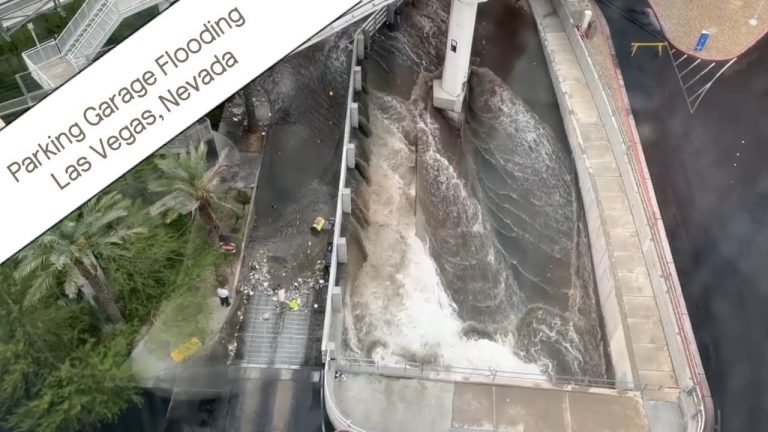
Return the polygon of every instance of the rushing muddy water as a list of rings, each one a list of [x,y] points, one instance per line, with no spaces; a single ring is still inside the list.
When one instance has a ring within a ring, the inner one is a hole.
[[[368,92],[362,96],[368,135],[359,137],[357,169],[351,175],[354,186],[345,317],[346,343],[355,355],[376,358],[570,376],[607,376],[589,247],[572,158],[566,142],[478,58],[470,76],[465,116],[458,130],[431,106],[431,84],[441,68],[449,1],[425,2],[404,9],[401,29],[394,33],[382,31],[365,66]],[[508,33],[494,36],[521,39],[513,33],[531,31],[530,26],[512,26]],[[491,34],[485,26],[504,26],[504,22],[487,23],[479,19],[476,34]],[[515,18],[530,23],[525,11],[517,8]],[[488,7],[510,7],[498,0]],[[495,42],[482,38],[475,45]]]

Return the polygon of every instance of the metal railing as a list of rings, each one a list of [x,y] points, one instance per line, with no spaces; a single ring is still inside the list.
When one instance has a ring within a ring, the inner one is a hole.
[[[9,84],[3,88],[5,95],[16,95],[21,94],[21,96],[12,97],[0,103],[0,117],[6,116],[28,108],[36,104],[57,88],[59,87],[48,80],[43,75],[37,68],[44,68],[47,63],[55,62],[59,58],[55,58],[36,66],[27,65],[31,70],[16,75],[16,85]],[[109,46],[103,48],[91,55],[91,59],[97,58],[112,49],[115,46]],[[0,93],[0,98],[4,95]]]
[[[69,46],[62,49],[62,53],[66,55],[78,69],[89,63],[91,58],[106,41],[122,19],[122,16],[115,6],[115,0],[103,0],[99,7],[90,18],[89,23],[82,27],[78,36]]]
[[[329,418],[342,424],[344,429],[350,432],[367,432],[367,431],[353,424],[351,420],[342,414],[336,405],[333,396],[333,381],[331,380],[329,385],[328,377],[335,377],[335,365],[331,362],[326,362],[324,369],[323,388],[322,400],[326,412]]]
[[[445,379],[453,382],[458,381],[463,382],[474,381],[505,384],[513,383],[524,386],[528,384],[538,387],[575,388],[580,387],[643,392],[649,390],[656,391],[673,390],[678,392],[679,387],[634,382],[613,380],[605,378],[581,377],[558,375],[547,376],[534,373],[502,370],[491,368],[484,369],[458,366],[429,364],[401,361],[388,361],[384,362],[371,359],[344,357],[336,357],[336,369],[343,371],[366,373],[374,372],[378,374],[408,378],[421,378],[434,380]]]
[[[124,16],[128,16],[133,14],[139,11],[147,8],[152,6],[156,4],[165,3],[169,6],[179,0],[117,0],[115,6],[120,13]]]
[[[77,36],[86,25],[90,19],[93,13],[101,7],[102,3],[111,1],[113,0],[86,0],[68,24],[57,40],[57,42],[62,52],[66,51]]]
[[[348,156],[347,146],[350,142],[352,130],[352,108],[355,101],[355,70],[358,65],[358,53],[366,48],[365,43],[384,21],[386,14],[373,13],[366,21],[354,34],[352,46],[350,71],[344,128],[343,144],[340,166],[340,173],[338,193],[335,216],[336,220],[334,227],[331,264],[329,273],[325,313],[321,346],[325,365],[324,369],[325,379],[323,379],[323,398],[326,411],[330,419],[343,423],[344,428],[352,432],[366,432],[353,424],[351,420],[345,417],[336,406],[333,395],[333,380],[329,382],[328,377],[332,377],[335,372],[335,360],[331,358],[328,346],[331,341],[333,320],[332,291],[336,285],[338,272],[338,242],[340,237],[343,220],[343,191],[346,185],[346,177],[348,165],[347,160]]]
[[[164,146],[169,151],[187,151],[190,147],[198,145],[203,142],[207,142],[213,139],[213,134],[210,122],[206,116],[197,121],[191,126],[175,137]]]
[[[138,11],[162,2],[171,3],[177,0],[86,0],[59,37],[40,46],[26,51],[22,55],[30,70],[34,72],[40,83],[46,87],[53,85],[41,69],[42,64],[51,60],[66,57],[73,65],[76,70],[80,70],[88,64],[97,56],[101,46],[106,42],[122,20],[128,16]]]
[[[36,65],[41,64],[51,59],[60,55],[61,51],[55,39],[51,39],[35,47],[27,50],[22,53],[23,58],[27,64],[31,63]]]
[[[680,340],[689,374],[694,388],[694,397],[697,401],[699,412],[697,430],[701,432],[707,431],[712,420],[711,397],[704,373],[701,369],[699,356],[689,319],[677,273],[673,268],[674,262],[668,247],[668,240],[663,229],[663,221],[657,207],[651,179],[644,161],[645,160],[636,130],[629,133],[618,119],[624,118],[629,128],[634,128],[629,103],[623,91],[624,85],[615,68],[609,68],[612,72],[612,76],[608,77],[592,63],[593,54],[588,54],[587,59],[590,65],[589,72],[595,73],[604,91],[606,83],[611,79],[616,82],[625,106],[623,110],[618,108],[610,97],[604,98],[617,124],[617,128],[628,148],[625,149],[632,174],[632,181],[640,196],[641,206],[651,237],[651,242],[658,260],[662,278],[666,286],[666,291],[674,317],[677,335]],[[553,0],[563,2],[561,8],[567,19],[564,23],[567,32],[574,33],[576,21],[572,17],[567,0]],[[576,37],[577,43],[586,52],[591,52],[590,48],[580,37]],[[607,45],[612,49],[610,38]],[[600,31],[602,37],[608,37]],[[607,28],[605,21],[602,25]]]
[[[368,0],[358,5],[343,16],[332,23],[303,45],[293,52],[298,52],[334,33],[350,25],[374,11],[375,14],[382,15],[384,20],[386,17],[386,12],[385,7],[393,3],[402,3],[402,0]],[[373,21],[370,18],[365,22],[369,25],[374,25]]]

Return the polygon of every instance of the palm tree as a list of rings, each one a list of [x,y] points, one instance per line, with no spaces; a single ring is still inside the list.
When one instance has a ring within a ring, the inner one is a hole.
[[[217,167],[208,168],[206,157],[206,145],[202,142],[199,146],[181,154],[156,159],[157,166],[161,172],[160,177],[149,182],[148,187],[150,191],[167,194],[150,207],[149,211],[151,215],[165,214],[166,222],[170,222],[180,215],[190,214],[194,220],[199,218],[208,228],[216,233],[220,233],[221,225],[217,217],[217,210],[223,208],[237,213],[235,209],[225,202],[226,189],[217,173]]]
[[[19,263],[14,275],[21,281],[31,276],[31,284],[24,301],[24,306],[30,306],[36,303],[44,296],[60,286],[69,297],[74,298],[86,281],[93,290],[95,303],[112,323],[122,323],[123,318],[117,303],[115,294],[108,284],[100,266],[99,261],[107,257],[116,257],[125,255],[122,245],[130,238],[146,230],[124,222],[130,214],[130,202],[114,191],[90,201],[24,249],[17,256]]]

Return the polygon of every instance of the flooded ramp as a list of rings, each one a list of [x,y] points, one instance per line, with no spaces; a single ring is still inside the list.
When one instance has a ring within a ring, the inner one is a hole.
[[[353,201],[345,298],[345,355],[375,359],[527,372],[552,376],[607,378],[606,363],[596,304],[593,270],[573,161],[560,124],[547,124],[493,69],[483,68],[483,55],[470,76],[466,115],[458,129],[431,106],[431,83],[440,68],[449,2],[437,1],[404,8],[402,26],[397,33],[382,31],[372,42],[371,57],[365,63],[367,93],[361,96],[363,120],[370,132],[359,138],[356,171],[350,173]],[[525,40],[516,32],[535,32],[526,12],[502,2],[490,2],[484,13],[511,17],[530,26],[506,26],[503,20],[487,21],[478,18],[478,34]],[[546,95],[536,94],[538,104],[545,100],[557,109],[551,84]],[[543,56],[535,44],[527,56]],[[542,61],[538,73],[547,73]]]

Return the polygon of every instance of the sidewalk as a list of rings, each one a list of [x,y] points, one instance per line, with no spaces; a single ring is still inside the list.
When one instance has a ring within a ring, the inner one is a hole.
[[[621,394],[607,391],[584,392],[464,383],[455,383],[381,376],[344,374],[332,383],[338,407],[343,414],[354,420],[356,426],[366,431],[387,432],[413,431],[426,432],[468,431],[483,432],[499,431],[574,432],[648,432],[648,427],[639,395],[632,392]]]
[[[167,309],[167,305],[164,306],[152,327],[146,332],[131,354],[130,362],[138,379],[145,387],[172,390],[174,386],[174,377],[179,368],[190,362],[190,358],[177,363],[170,357],[170,352],[189,340],[191,332],[187,329],[165,328],[157,323],[167,320],[174,321],[173,314],[184,313],[176,308]],[[242,99],[236,97],[232,103],[228,103],[226,113],[214,135],[218,158],[218,162],[234,180],[229,182],[232,187],[255,189],[261,168],[262,154],[240,152],[234,143],[242,140],[241,132],[244,119],[243,113],[244,109]],[[198,328],[194,336],[204,345],[191,355],[192,359],[200,352],[204,352],[208,346],[225,327],[231,315],[237,312],[236,294],[239,275],[237,261],[227,271],[229,282],[228,287],[233,305],[227,308],[222,307],[216,293],[217,286],[210,286],[210,297],[205,299],[205,309],[199,314],[208,315],[206,327]],[[248,215],[243,215],[240,228],[240,238],[237,245],[239,256],[245,253]]]
[[[708,387],[704,375],[660,215],[619,71],[615,64],[609,35],[598,34],[586,46],[573,27],[562,28],[563,22],[555,24],[548,14],[550,8],[541,3],[533,3],[544,23],[540,26],[543,40],[552,35],[549,47],[555,81],[562,89],[563,115],[570,139],[583,189],[593,189],[603,229],[593,235],[590,226],[590,237],[594,254],[598,244],[606,245],[608,253],[607,273],[614,273],[614,289],[606,294],[598,282],[617,378],[621,369],[632,371],[634,382],[660,385],[661,389],[642,392],[644,399],[653,430],[670,431],[670,422],[686,423],[701,430],[710,430],[713,411]],[[555,0],[558,15],[571,26],[569,15],[581,7],[575,0]],[[584,193],[585,206],[590,207],[590,193]],[[621,347],[618,338],[621,331],[627,347]],[[604,275],[600,264],[596,270],[599,278]],[[604,25],[604,20],[599,14],[596,20]],[[616,313],[606,311],[617,307]]]

